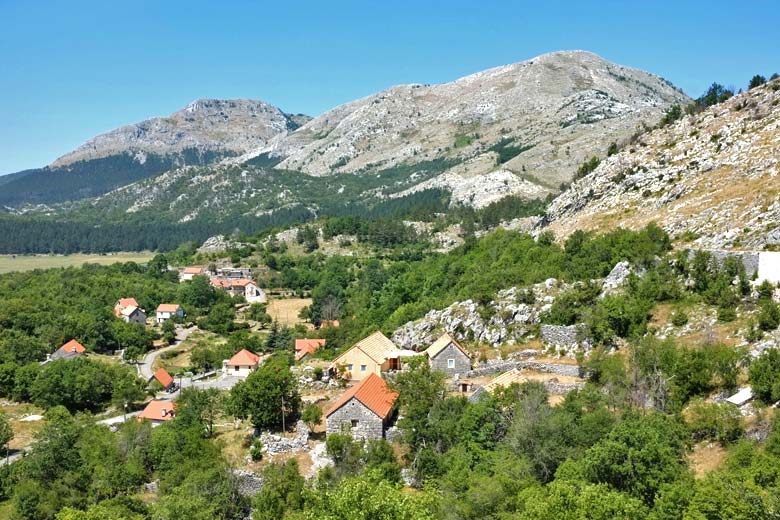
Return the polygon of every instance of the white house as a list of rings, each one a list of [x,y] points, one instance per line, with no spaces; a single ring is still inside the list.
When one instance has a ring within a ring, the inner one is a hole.
[[[202,267],[195,266],[185,267],[179,274],[179,282],[187,281],[191,281],[194,277],[206,274],[206,270]]]
[[[244,378],[248,377],[259,365],[261,360],[260,356],[245,349],[243,349],[228,360],[224,361],[223,365],[224,369],[224,374],[235,377]]]
[[[156,323],[162,323],[175,316],[183,318],[185,315],[183,308],[178,304],[160,304],[156,310]]]
[[[227,292],[233,296],[242,295],[248,303],[265,303],[267,300],[264,290],[260,288],[253,280],[245,278],[239,279],[227,279],[219,277],[215,277],[210,280],[211,285]]]

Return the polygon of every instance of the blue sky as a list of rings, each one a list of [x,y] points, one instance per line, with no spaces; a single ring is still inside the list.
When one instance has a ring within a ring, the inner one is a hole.
[[[400,83],[442,83],[489,67],[524,60],[545,52],[566,49],[587,49],[618,63],[660,74],[696,97],[714,80],[741,88],[755,72],[768,75],[780,68],[780,2],[670,1],[578,2],[418,1],[205,2],[197,1],[24,1],[0,0],[0,174],[44,165],[100,132],[157,115],[167,115],[199,97],[244,97],[262,99],[288,111],[316,115],[339,104]]]

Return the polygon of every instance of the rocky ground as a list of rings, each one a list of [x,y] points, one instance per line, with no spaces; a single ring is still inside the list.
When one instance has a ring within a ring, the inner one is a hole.
[[[642,136],[635,142],[627,144],[621,152],[604,160],[594,172],[576,183],[552,202],[544,223],[561,238],[578,229],[605,231],[616,227],[639,228],[654,220],[676,240],[691,247],[710,249],[770,249],[780,247],[780,184],[777,179],[780,172],[780,80],[775,80],[694,115],[686,116],[675,123]]]

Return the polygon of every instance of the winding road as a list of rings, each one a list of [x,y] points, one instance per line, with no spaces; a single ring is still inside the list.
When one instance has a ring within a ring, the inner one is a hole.
[[[147,381],[152,378],[154,373],[153,366],[155,359],[161,354],[176,348],[193,332],[197,329],[196,325],[188,328],[176,328],[176,339],[174,343],[166,347],[150,351],[137,365],[136,364],[140,377]]]

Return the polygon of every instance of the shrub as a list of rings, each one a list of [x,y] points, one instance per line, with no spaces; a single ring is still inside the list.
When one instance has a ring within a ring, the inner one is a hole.
[[[764,76],[760,75],[757,74],[752,77],[748,85],[749,90],[762,85],[766,83],[766,79]]]
[[[259,438],[255,438],[252,442],[250,449],[250,456],[253,461],[259,461],[263,459],[262,451],[263,445]]]
[[[758,317],[758,325],[761,330],[766,331],[776,330],[780,324],[780,308],[770,300],[764,300],[761,304],[760,311]]]
[[[691,401],[686,416],[686,421],[695,440],[707,439],[719,442],[723,444],[733,442],[739,439],[743,431],[741,415],[738,408],[728,403],[708,403],[699,398]]]
[[[688,314],[681,310],[673,313],[671,321],[673,325],[679,327],[686,325],[689,320]]]

